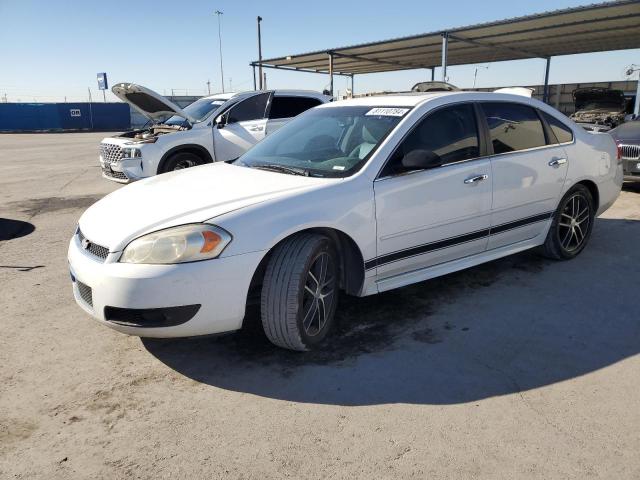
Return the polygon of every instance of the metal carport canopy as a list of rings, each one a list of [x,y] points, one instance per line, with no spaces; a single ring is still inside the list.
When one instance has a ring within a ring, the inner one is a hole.
[[[273,58],[251,63],[253,67],[260,65],[269,68],[351,76],[361,74],[413,69],[443,67],[443,77],[446,77],[446,66],[536,58],[547,59],[547,78],[550,58],[554,56],[636,48],[640,48],[640,0],[621,0],[547,12],[504,20],[369,43]]]

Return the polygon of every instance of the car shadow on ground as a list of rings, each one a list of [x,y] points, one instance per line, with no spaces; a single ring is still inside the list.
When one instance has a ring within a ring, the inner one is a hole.
[[[4,241],[22,237],[30,234],[35,231],[35,227],[32,223],[19,220],[4,218],[0,218],[0,241]]]
[[[260,332],[256,313],[249,314],[249,327],[238,333],[220,337],[166,340],[142,339],[148,351],[169,367],[194,380],[220,388],[291,401],[343,405],[367,405],[387,403],[456,404],[533,389],[593,372],[640,352],[640,320],[635,300],[640,289],[640,250],[628,240],[640,237],[640,221],[599,219],[588,249],[571,262],[556,262],[540,258],[533,252],[526,252],[426,282],[367,298],[342,297],[339,309],[339,328],[324,351],[303,353],[291,352],[272,346]]]
[[[634,182],[628,181],[630,182],[624,182],[623,185],[622,190],[629,192],[636,193],[640,194],[640,180]]]

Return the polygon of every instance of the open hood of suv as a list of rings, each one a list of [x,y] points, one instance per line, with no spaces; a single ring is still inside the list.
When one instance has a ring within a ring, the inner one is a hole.
[[[185,112],[177,105],[161,95],[145,87],[131,83],[118,83],[112,87],[112,92],[123,101],[130,104],[141,113],[156,122],[164,120],[167,116],[178,115],[193,123],[195,119]]]
[[[591,87],[589,88],[583,88],[574,90],[573,94],[576,111],[587,110],[605,110],[613,112],[621,112],[625,110],[626,100],[624,94],[621,90],[614,90],[606,88]]]

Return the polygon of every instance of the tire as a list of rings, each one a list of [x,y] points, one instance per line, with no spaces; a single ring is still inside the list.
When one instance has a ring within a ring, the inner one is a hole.
[[[553,220],[545,241],[541,248],[541,253],[548,258],[559,260],[568,260],[574,258],[585,248],[591,235],[595,217],[595,207],[592,195],[584,185],[577,184],[565,194],[553,216]]]
[[[320,234],[302,233],[287,239],[277,246],[269,259],[264,277],[261,295],[261,318],[264,331],[269,340],[276,345],[290,350],[303,351],[314,349],[323,342],[332,329],[338,300],[338,257],[334,246],[330,239]]]
[[[204,163],[201,157],[193,153],[187,152],[179,152],[169,157],[164,164],[160,173],[164,173],[200,165]]]

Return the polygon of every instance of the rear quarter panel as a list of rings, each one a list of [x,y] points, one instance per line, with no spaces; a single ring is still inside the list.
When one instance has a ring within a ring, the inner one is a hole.
[[[618,162],[616,143],[608,133],[594,133],[588,132],[574,124],[575,143],[565,146],[569,160],[569,166],[563,193],[570,189],[575,184],[585,180],[589,180],[595,183],[598,189],[599,197],[599,203],[597,213],[599,215],[609,208],[616,200],[621,190],[623,177],[622,164]]]

